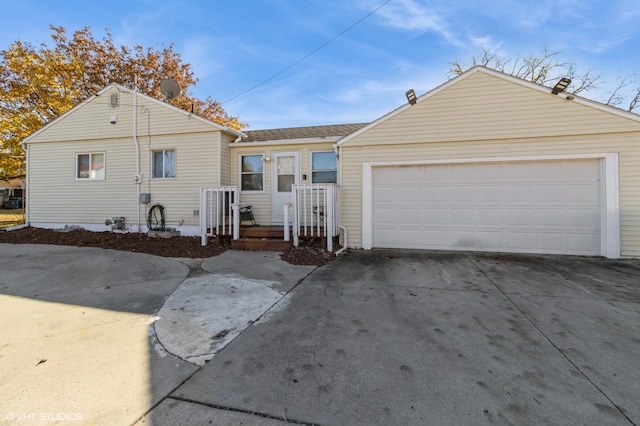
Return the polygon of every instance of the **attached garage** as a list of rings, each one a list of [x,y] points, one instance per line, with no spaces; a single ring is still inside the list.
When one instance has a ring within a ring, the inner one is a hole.
[[[603,193],[601,160],[590,158],[568,160],[441,163],[436,164],[374,167],[372,171],[372,247],[377,248],[393,248],[466,250],[587,255],[600,255],[602,251],[602,197]]]
[[[573,95],[561,92],[483,67],[478,66],[407,103],[337,142],[342,192],[342,225],[348,229],[349,246],[361,248],[396,248],[606,256],[611,258],[640,256],[640,116]]]

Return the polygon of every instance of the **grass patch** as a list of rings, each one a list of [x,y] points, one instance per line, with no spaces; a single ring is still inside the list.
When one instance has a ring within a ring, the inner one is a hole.
[[[22,224],[24,223],[24,209],[16,209],[8,210],[0,209],[0,228],[5,228]]]

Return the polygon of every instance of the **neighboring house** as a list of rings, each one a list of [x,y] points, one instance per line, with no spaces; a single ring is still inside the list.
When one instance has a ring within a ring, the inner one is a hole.
[[[0,181],[0,208],[13,209],[22,207],[23,193],[24,179],[13,179],[8,181]]]
[[[145,231],[146,215],[151,205],[159,203],[165,207],[167,226],[178,228],[184,235],[200,235],[201,187],[237,187],[240,204],[251,205],[256,221],[262,225],[283,224],[285,204],[291,202],[290,184],[338,183],[342,202],[336,207],[338,220],[348,231],[348,246],[367,249],[378,247],[493,251],[640,257],[640,116],[565,93],[553,94],[548,88],[482,67],[476,67],[371,123],[236,132],[115,84],[110,86],[22,141],[27,149],[27,222],[33,226],[54,227],[77,224],[89,229],[105,230],[104,219],[124,216],[127,229]],[[150,194],[150,203],[139,203],[140,194]]]

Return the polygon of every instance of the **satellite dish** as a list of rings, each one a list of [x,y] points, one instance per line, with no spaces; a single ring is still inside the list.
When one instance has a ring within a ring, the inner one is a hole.
[[[171,99],[178,97],[181,93],[181,89],[179,83],[172,79],[168,78],[164,79],[160,82],[161,91],[165,98],[165,102]]]

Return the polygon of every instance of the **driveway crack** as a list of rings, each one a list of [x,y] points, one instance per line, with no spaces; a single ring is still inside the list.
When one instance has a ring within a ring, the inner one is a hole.
[[[621,407],[616,404],[586,373],[554,343],[550,337],[546,335],[543,331],[521,308],[509,295],[509,294],[502,289],[499,284],[492,279],[485,271],[485,270],[478,265],[474,259],[467,255],[464,255],[485,278],[495,286],[498,290],[529,323],[551,344],[553,348],[573,366],[598,392],[617,409],[619,413],[627,419],[629,423],[635,426],[635,424],[624,411]]]

